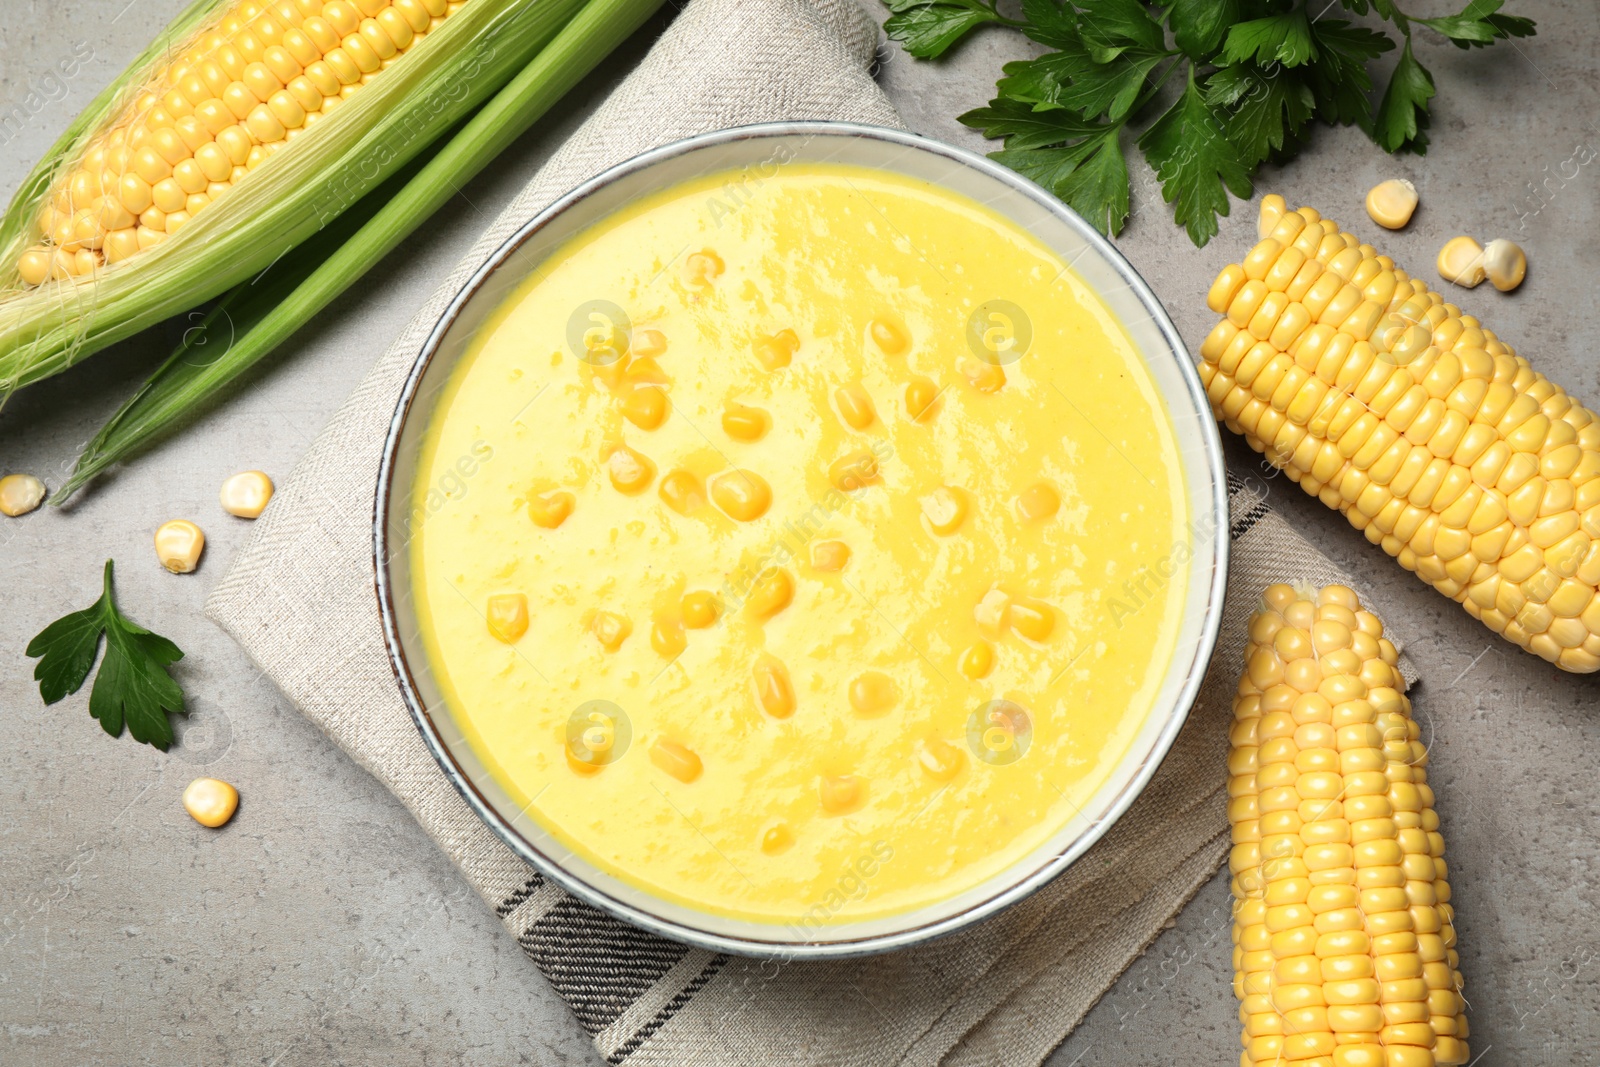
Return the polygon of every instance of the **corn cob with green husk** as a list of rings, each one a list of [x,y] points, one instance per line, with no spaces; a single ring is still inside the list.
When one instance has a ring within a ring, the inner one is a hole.
[[[1209,307],[1225,316],[1201,346],[1200,374],[1218,418],[1401,563],[1503,637],[1571,672],[1600,670],[1600,421],[1482,324],[1312,209],[1289,211],[1280,196],[1263,199],[1259,243],[1242,262],[1224,268],[1208,294]]]
[[[249,279],[336,217],[478,105],[532,58],[583,5],[581,0],[276,0],[197,0],[78,118],[23,184],[0,223],[0,395],[54,374],[96,350]]]
[[[216,304],[198,329],[186,330],[181,345],[84,448],[69,479],[57,489],[50,502],[59,504],[98,473],[133,455],[182,425],[353,284],[573,87],[659,7],[661,0],[591,0],[553,40],[421,166],[414,162],[325,229],[251,281],[237,287]],[[230,335],[227,346],[208,343],[214,326],[226,321]]]

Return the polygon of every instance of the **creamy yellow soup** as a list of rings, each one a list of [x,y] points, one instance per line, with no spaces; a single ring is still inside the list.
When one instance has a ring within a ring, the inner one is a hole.
[[[480,757],[529,816],[582,858],[654,895],[718,915],[811,929],[916,909],[980,886],[1058,835],[1105,782],[1149,713],[1176,638],[1188,512],[1170,418],[1123,328],[1072,269],[1030,235],[979,204],[922,182],[863,168],[791,164],[757,181],[720,176],[666,189],[591,229],[558,251],[499,309],[450,380],[432,417],[414,490],[411,558],[426,650],[447,702]]]

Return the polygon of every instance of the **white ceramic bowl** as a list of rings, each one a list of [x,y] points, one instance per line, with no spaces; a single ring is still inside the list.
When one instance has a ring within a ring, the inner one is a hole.
[[[447,776],[485,823],[525,860],[571,893],[622,919],[673,939],[712,950],[789,958],[838,957],[890,950],[935,938],[975,923],[1026,897],[1081,857],[1132,804],[1170,748],[1196,696],[1219,630],[1227,566],[1227,499],[1220,440],[1204,391],[1182,341],[1152,291],[1116,249],[1079,216],[1033,183],[981,156],[901,131],[839,123],[784,123],[718,131],[651,150],[594,178],[555,202],[506,242],[462,288],[436,325],[411,373],[394,415],[383,459],[374,523],[377,588],[389,651],[400,688],[424,739]],[[926,180],[985,204],[1042,240],[1078,273],[1122,322],[1140,353],[1173,419],[1193,528],[1213,532],[1194,539],[1178,639],[1151,713],[1123,759],[1081,814],[1025,859],[967,892],[918,910],[871,920],[804,930],[718,916],[654,897],[572,854],[521,809],[487,771],[442,700],[420,643],[405,543],[419,446],[441,389],[480,325],[556,247],[644,195],[700,176],[791,161],[856,164]]]

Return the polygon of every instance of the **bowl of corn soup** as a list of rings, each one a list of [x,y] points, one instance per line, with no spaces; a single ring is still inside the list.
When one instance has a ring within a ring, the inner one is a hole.
[[[1226,490],[1218,434],[1193,365],[1160,304],[1129,264],[1089,225],[1038,187],[982,157],[907,133],[846,123],[788,123],[721,131],[652,150],[585,183],[525,225],[464,285],[428,339],[396,410],[382,466],[374,529],[378,596],[397,682],[429,749],[478,815],[525,860],[572,894],[630,923],[709,950],[810,959],[890,950],[954,931],[1020,900],[1079,858],[1134,801],[1183,725],[1216,639],[1227,567]]]

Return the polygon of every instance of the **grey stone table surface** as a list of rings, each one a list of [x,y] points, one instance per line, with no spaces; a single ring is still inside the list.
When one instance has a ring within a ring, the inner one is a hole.
[[[395,800],[316,731],[199,610],[248,531],[216,505],[221,479],[248,467],[283,475],[473,237],[649,44],[644,31],[550,121],[541,124],[299,337],[236,399],[70,505],[0,525],[0,1064],[598,1064],[586,1038],[530,962]],[[1432,776],[1447,837],[1475,1051],[1485,1067],[1600,1063],[1600,726],[1596,679],[1567,676],[1501,641],[1395,565],[1332,514],[1284,479],[1271,480],[1271,502],[1372,592],[1407,643],[1424,680],[1415,702],[1432,740]],[[1419,44],[1439,83],[1429,155],[1389,159],[1355,130],[1318,130],[1298,162],[1262,171],[1260,186],[1319,208],[1372,239],[1360,197],[1383,176],[1415,180],[1423,203],[1409,230],[1381,237],[1384,249],[1424,278],[1438,245],[1459,232],[1515,238],[1529,251],[1529,280],[1518,293],[1461,292],[1459,300],[1590,405],[1600,404],[1600,127],[1600,9],[1590,0],[1513,0],[1512,10],[1539,19],[1537,38],[1470,54],[1433,39]],[[1235,1063],[1238,1057],[1226,880],[1219,874],[1135,963],[1052,1058],[1052,1065]],[[7,197],[56,134],[186,0],[6,0],[0,11],[0,193]],[[179,673],[195,712],[170,754],[106,737],[78,698],[42,707],[22,647],[55,616],[93,601],[106,557],[116,557],[122,605],[187,650]],[[151,331],[11,400],[0,414],[0,465],[59,483],[72,455],[185,328],[181,321]],[[1196,251],[1174,226],[1151,175],[1135,164],[1132,220],[1118,243],[1166,302],[1192,346],[1211,325],[1201,299],[1214,271],[1252,242],[1253,208],[1239,203],[1210,247]],[[953,117],[986,101],[1002,63],[1029,51],[1018,35],[985,31],[938,65],[888,50],[880,80],[913,130],[982,150],[985,142]],[[238,783],[245,800],[224,832],[200,832],[180,807],[181,788],[203,770]],[[163,573],[149,548],[152,529],[178,515],[197,518],[211,537],[203,566],[191,577]],[[1262,473],[1256,456],[1230,441],[1230,463]],[[1452,3],[1412,0],[1423,13],[1443,13]],[[71,78],[52,76],[60,60],[76,58]]]

